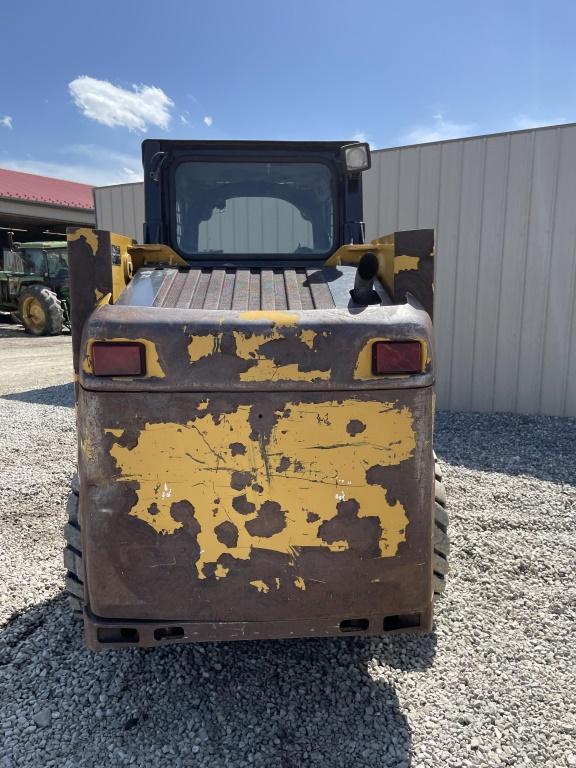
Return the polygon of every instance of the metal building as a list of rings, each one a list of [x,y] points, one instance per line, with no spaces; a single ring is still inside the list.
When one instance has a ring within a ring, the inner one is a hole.
[[[96,213],[96,228],[108,230],[134,238],[137,242],[141,242],[143,237],[143,226],[145,217],[144,202],[144,186],[142,182],[107,186],[94,188],[94,201]]]
[[[8,248],[7,230],[14,230],[15,239],[23,241],[36,241],[63,240],[68,226],[93,226],[95,221],[92,189],[90,185],[0,168],[0,267],[4,253],[4,267],[10,268],[11,255]]]
[[[501,411],[576,416],[576,124],[374,151],[372,169],[364,175],[364,207],[368,239],[399,229],[435,227],[437,234],[437,258],[435,312],[438,406],[453,410]],[[142,184],[95,189],[97,226],[141,238],[144,213]]]

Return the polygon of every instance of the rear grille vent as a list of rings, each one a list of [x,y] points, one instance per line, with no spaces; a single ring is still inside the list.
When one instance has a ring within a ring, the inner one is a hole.
[[[326,278],[334,273],[334,269],[270,269],[200,268],[183,271],[169,270],[154,300],[154,307],[219,310],[301,310],[334,308],[335,303]]]

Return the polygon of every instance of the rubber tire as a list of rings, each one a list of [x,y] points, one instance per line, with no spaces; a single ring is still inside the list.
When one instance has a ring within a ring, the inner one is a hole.
[[[446,577],[449,571],[448,557],[450,550],[450,541],[448,533],[448,514],[446,510],[446,494],[439,465],[434,454],[435,473],[434,530],[434,554],[433,571],[434,593],[436,597],[442,594],[446,587]]]
[[[62,306],[55,293],[49,288],[43,285],[32,285],[23,289],[19,296],[19,317],[27,332],[35,336],[60,335],[62,331],[64,314]],[[23,305],[25,298],[32,296],[41,304],[45,317],[45,321],[44,326],[40,329],[27,326],[25,320],[23,309]]]
[[[64,551],[64,565],[66,569],[65,584],[69,604],[75,616],[82,617],[85,602],[84,583],[84,570],[83,566],[79,507],[79,490],[78,477],[75,473],[71,481],[72,490],[68,498],[67,509],[68,521],[65,526],[64,533],[66,544]]]

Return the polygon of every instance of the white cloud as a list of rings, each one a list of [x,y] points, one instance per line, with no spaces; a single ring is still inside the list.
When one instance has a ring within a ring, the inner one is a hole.
[[[133,84],[130,90],[115,85],[109,82],[86,76],[81,76],[70,82],[68,87],[76,105],[84,115],[106,126],[123,126],[132,131],[146,131],[149,124],[164,129],[168,127],[171,117],[170,110],[175,104],[159,87]]]
[[[363,131],[356,131],[352,136],[352,140],[360,142],[368,143],[371,150],[377,149],[376,145],[368,135],[368,134]]]
[[[203,119],[204,124],[209,127],[211,127],[213,124],[213,117],[209,115],[206,115]]]
[[[568,121],[565,117],[559,117],[543,119],[534,118],[523,114],[515,117],[514,119],[515,127],[519,130],[550,126],[567,123]]]
[[[42,175],[99,186],[104,186],[113,184],[142,181],[143,176],[139,157],[113,152],[104,147],[100,147],[92,145],[75,145],[62,150],[59,154],[66,155],[67,159],[61,162],[37,160],[29,157],[20,159],[6,159],[0,156],[0,166],[4,168]]]
[[[182,124],[187,125],[189,124],[189,122],[187,118],[184,114],[180,114],[180,120]]]
[[[475,124],[458,123],[452,122],[444,118],[443,114],[439,113],[433,116],[431,123],[414,127],[405,133],[401,135],[400,140],[402,144],[413,144],[426,143],[458,138],[470,135],[476,130]]]
[[[13,129],[13,118],[7,115],[1,118],[0,119],[0,124],[9,129]]]

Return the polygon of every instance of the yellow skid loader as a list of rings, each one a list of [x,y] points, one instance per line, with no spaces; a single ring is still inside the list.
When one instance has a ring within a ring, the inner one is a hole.
[[[83,616],[87,646],[94,649],[160,645],[179,642],[431,631],[434,594],[443,591],[447,569],[448,539],[444,495],[433,452],[434,362],[432,333],[434,236],[431,230],[399,232],[365,243],[362,216],[362,173],[370,167],[369,146],[356,142],[254,142],[146,140],[143,145],[146,220],[143,245],[103,230],[70,229],[68,234],[71,287],[71,317],[78,428],[78,471],[69,501],[65,559],[71,606]]]

